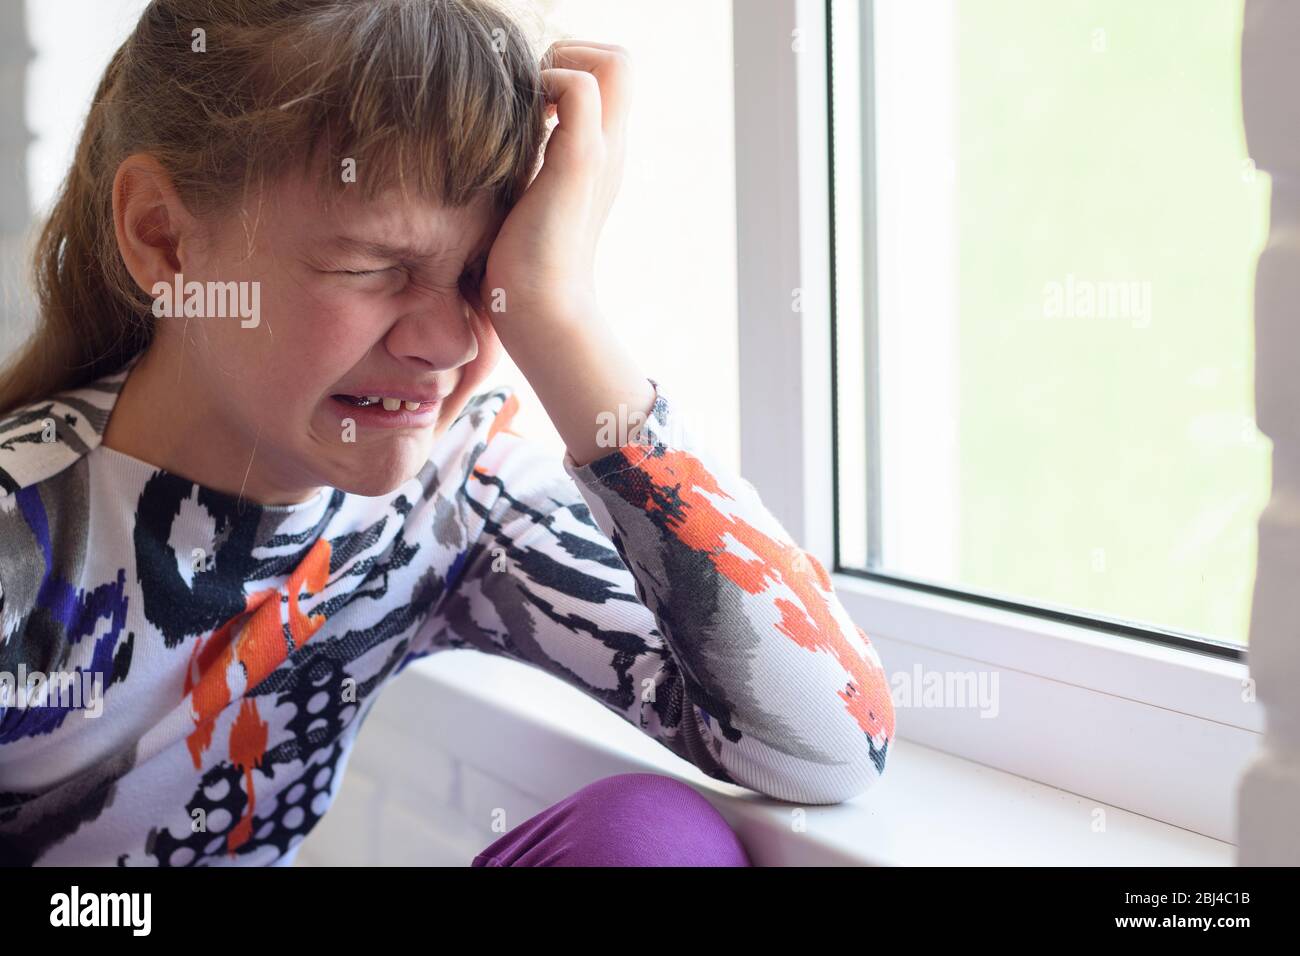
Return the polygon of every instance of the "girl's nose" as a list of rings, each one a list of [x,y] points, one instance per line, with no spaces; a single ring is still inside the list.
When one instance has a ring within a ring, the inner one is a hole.
[[[434,370],[447,370],[457,368],[474,361],[478,354],[478,341],[471,323],[468,305],[458,296],[423,300],[394,324],[385,340],[388,351],[398,359],[418,362]]]

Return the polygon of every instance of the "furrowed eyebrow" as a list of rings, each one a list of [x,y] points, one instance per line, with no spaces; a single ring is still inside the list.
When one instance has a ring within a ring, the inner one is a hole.
[[[446,250],[423,248],[405,245],[395,245],[348,236],[337,236],[327,242],[326,245],[339,251],[357,253],[379,258],[406,260],[416,260],[431,259],[444,254]]]
[[[438,260],[447,255],[447,247],[439,245],[432,247],[404,245],[404,243],[390,243],[348,235],[336,235],[324,244],[331,250],[360,255],[368,255],[375,259],[393,259],[404,261]],[[498,232],[490,227],[469,253],[465,263],[472,265],[485,265]]]
[[[392,245],[387,243],[348,236],[336,236],[326,242],[326,246],[339,252],[359,254],[381,259],[392,259],[402,261],[418,261],[439,259],[447,254],[443,247],[428,248],[405,245]],[[485,238],[471,252],[467,260],[468,265],[476,265],[485,264],[492,243]]]

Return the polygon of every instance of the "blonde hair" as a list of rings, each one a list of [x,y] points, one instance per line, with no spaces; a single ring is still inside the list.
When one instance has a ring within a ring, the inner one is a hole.
[[[181,200],[192,214],[218,216],[238,208],[257,189],[296,169],[318,177],[325,198],[356,188],[367,201],[392,186],[457,209],[487,196],[498,214],[509,209],[532,179],[547,129],[539,59],[515,10],[496,0],[153,0],[107,67],[95,94],[70,168],[33,252],[33,275],[39,310],[35,331],[0,372],[0,414],[114,371],[149,345],[153,334],[151,302],[130,278],[118,250],[112,211],[112,186],[119,163],[135,152],[150,153],[167,172]],[[356,183],[345,183],[340,170],[345,159],[355,161]]]

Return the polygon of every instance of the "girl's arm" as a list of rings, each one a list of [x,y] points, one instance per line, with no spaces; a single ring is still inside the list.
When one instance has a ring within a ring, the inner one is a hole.
[[[586,41],[564,41],[552,47],[541,72],[547,98],[559,120],[546,143],[543,166],[499,229],[489,254],[479,300],[494,303],[489,325],[534,388],[569,450],[563,468],[578,484],[497,427],[467,482],[465,500],[483,521],[478,540],[433,623],[435,643],[475,646],[530,662],[581,688],[713,776],[789,801],[834,803],[863,791],[880,775],[893,733],[893,707],[881,662],[833,594],[824,568],[794,544],[748,484],[721,468],[686,436],[672,403],[648,381],[602,320],[593,290],[596,242],[621,180],[630,80],[625,50]]]
[[[499,413],[464,486],[460,510],[471,522],[471,545],[426,628],[425,648],[470,647],[533,664],[583,691],[710,775],[790,802],[839,803],[867,789],[881,774],[894,729],[893,707],[881,662],[864,634],[853,625],[818,562],[795,545],[746,483],[717,465],[682,429],[670,399],[660,391],[642,433],[644,444],[621,447],[580,468],[567,456],[562,470],[552,456],[508,431],[514,399]]]

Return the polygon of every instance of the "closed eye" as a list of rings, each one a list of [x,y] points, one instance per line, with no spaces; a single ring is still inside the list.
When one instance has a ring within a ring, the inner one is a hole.
[[[470,302],[477,302],[480,294],[480,288],[485,276],[485,263],[476,268],[467,272],[462,275],[463,293]]]

